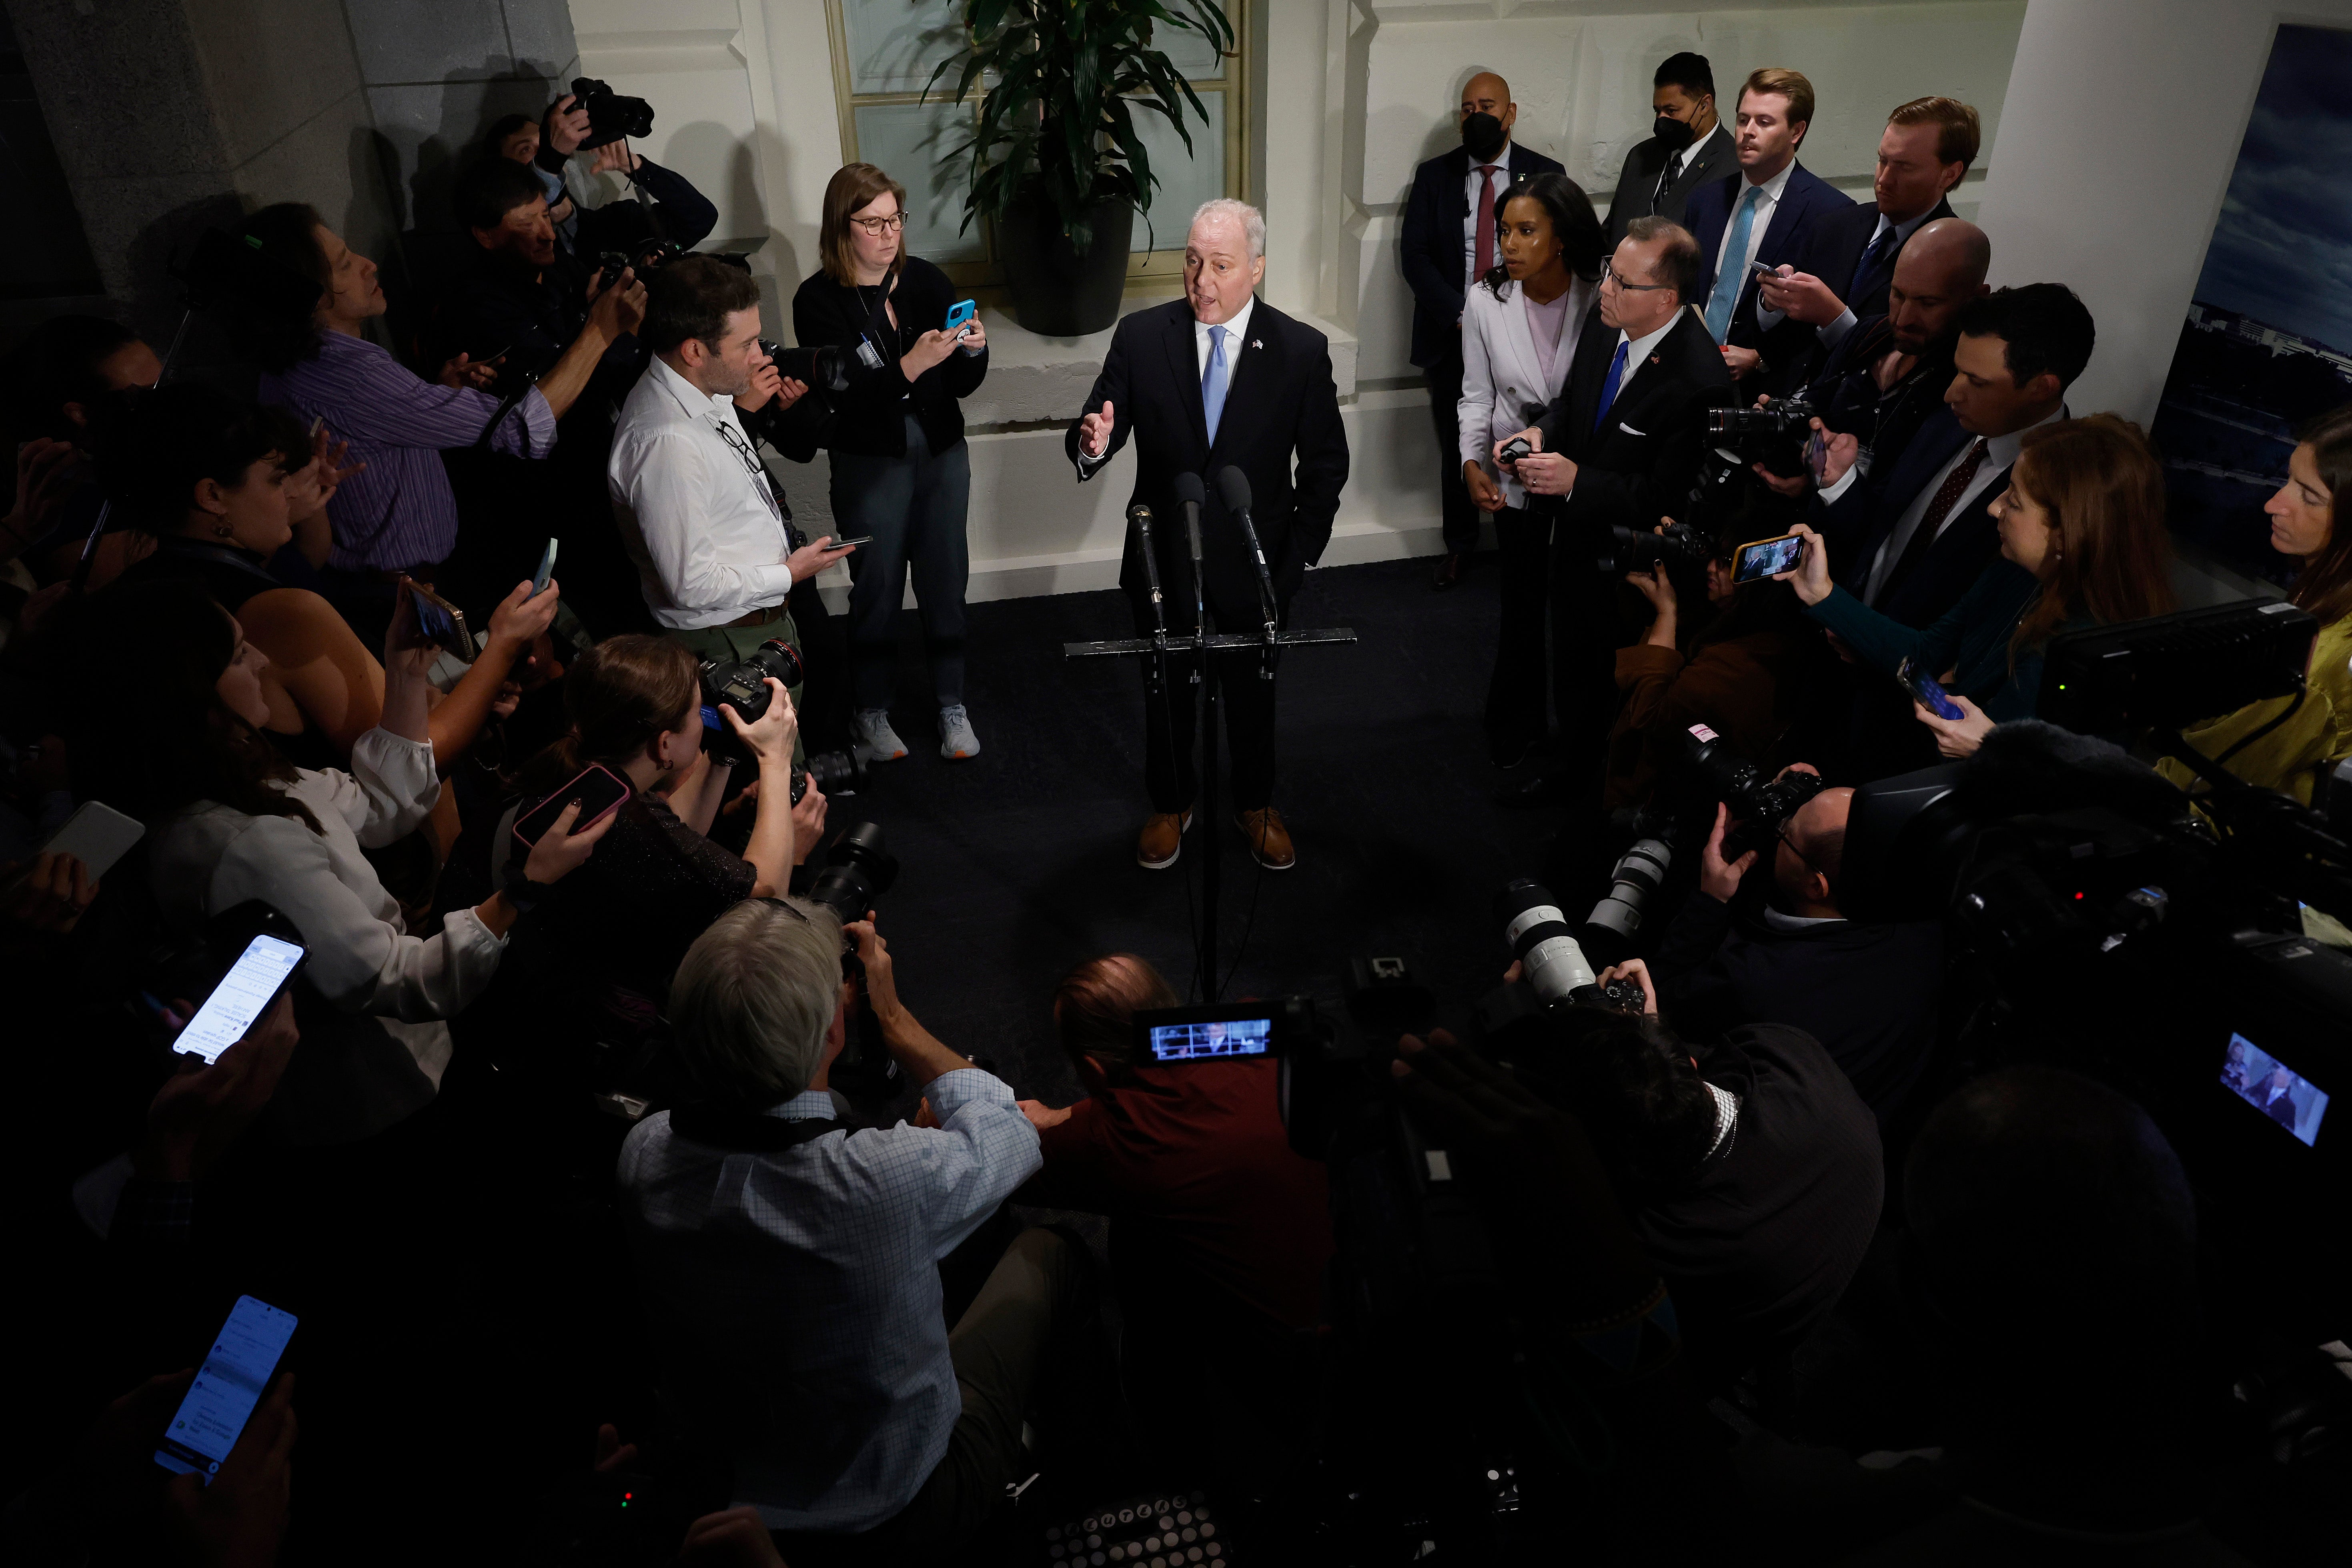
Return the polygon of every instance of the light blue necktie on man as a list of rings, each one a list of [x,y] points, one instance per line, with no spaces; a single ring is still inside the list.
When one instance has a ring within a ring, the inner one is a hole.
[[[1594,416],[1593,429],[1598,430],[1620,393],[1631,342],[1621,342],[1616,350],[1607,374]]]
[[[1224,346],[1226,329],[1221,325],[1213,325],[1208,328],[1211,341],[1211,353],[1202,377],[1202,389],[1207,435],[1213,447],[1216,438],[1223,407],[1226,399],[1228,382],[1228,370]]]
[[[1710,335],[1719,343],[1725,342],[1732,313],[1748,275],[1748,246],[1755,213],[1762,199],[1761,188],[1751,184],[1745,191],[1732,224],[1729,238],[1724,250],[1717,279],[1704,313]]]

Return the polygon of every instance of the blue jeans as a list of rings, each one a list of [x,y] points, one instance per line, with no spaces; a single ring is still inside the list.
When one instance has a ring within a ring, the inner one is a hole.
[[[960,443],[946,454],[931,454],[917,417],[906,415],[907,452],[903,458],[837,453],[830,455],[832,504],[839,538],[872,537],[847,557],[853,578],[848,616],[856,708],[886,710],[890,704],[897,652],[896,620],[910,570],[937,700],[941,708],[961,704],[967,618],[964,597],[969,568],[967,525],[970,478],[969,444]]]

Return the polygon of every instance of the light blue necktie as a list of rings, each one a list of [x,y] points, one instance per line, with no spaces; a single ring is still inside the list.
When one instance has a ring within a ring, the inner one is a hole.
[[[1630,342],[1621,342],[1612,359],[1594,416],[1593,429],[1598,430],[1620,392],[1630,347]]]
[[[1725,341],[1735,306],[1748,274],[1748,242],[1755,212],[1762,197],[1761,188],[1751,184],[1742,196],[1723,256],[1717,278],[1704,314],[1710,334],[1719,343]]]
[[[1207,365],[1203,374],[1202,388],[1207,434],[1211,444],[1214,444],[1227,392],[1228,372],[1224,348],[1225,329],[1219,324],[1209,327],[1212,347]]]

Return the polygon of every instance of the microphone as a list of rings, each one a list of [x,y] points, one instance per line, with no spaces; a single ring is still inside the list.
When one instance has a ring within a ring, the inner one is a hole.
[[[1251,490],[1245,476],[1236,466],[1226,466],[1216,474],[1219,497],[1226,510],[1237,519],[1254,558],[1265,624],[1270,633],[1277,626],[1279,619],[1270,574],[1251,515]]]
[[[1156,620],[1159,618],[1162,603],[1162,592],[1158,572],[1152,535],[1153,514],[1148,506],[1139,503],[1129,509],[1129,519],[1138,531],[1143,560],[1146,567],[1150,595]]]
[[[1186,470],[1178,474],[1174,480],[1174,491],[1181,508],[1189,536],[1191,556],[1197,569],[1202,556],[1199,523],[1201,510],[1206,500],[1205,489],[1200,476]]]

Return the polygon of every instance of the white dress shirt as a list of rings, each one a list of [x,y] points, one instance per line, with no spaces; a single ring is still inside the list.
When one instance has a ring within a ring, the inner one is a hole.
[[[1492,178],[1496,198],[1496,260],[1500,252],[1499,225],[1501,206],[1511,187],[1510,161],[1515,145],[1508,139],[1492,161],[1495,169],[1491,176],[1481,174],[1482,163],[1473,158],[1465,174],[1465,193],[1467,205],[1464,219],[1463,258],[1464,287],[1465,294],[1481,275],[1476,264],[1475,239],[1482,184]]]
[[[355,742],[348,770],[301,770],[283,792],[310,808],[320,832],[295,817],[249,815],[217,803],[202,802],[157,827],[151,842],[150,879],[158,904],[176,929],[194,931],[211,917],[257,898],[280,911],[299,931],[308,954],[298,984],[331,1005],[303,1011],[300,1071],[289,1074],[273,1098],[271,1115],[285,1138],[300,1144],[346,1143],[385,1129],[431,1101],[452,1050],[446,1020],[479,995],[498,966],[505,944],[468,909],[453,911],[429,940],[406,934],[400,905],[362,852],[393,844],[422,824],[441,795],[432,747],[376,728]]]
[[[608,463],[608,487],[624,545],[639,573],[643,595],[656,619],[667,628],[685,630],[723,626],[782,601],[792,585],[789,542],[780,506],[740,426],[731,396],[705,395],[656,355],[624,404]]]
[[[1718,280],[1727,269],[1743,271],[1753,262],[1768,231],[1797,162],[1793,155],[1779,173],[1759,185],[1752,185],[1744,175],[1730,183],[1733,189],[1732,204],[1718,247],[1715,275]],[[1739,207],[1751,189],[1762,192],[1755,208],[1744,254],[1733,259],[1727,254],[1731,237],[1738,226]]]
[[[718,1150],[674,1132],[667,1111],[648,1117],[628,1134],[617,1164],[622,1213],[652,1323],[665,1387],[696,1436],[732,1458],[733,1500],[755,1507],[770,1528],[855,1533],[882,1523],[909,1502],[943,1457],[962,1405],[948,1341],[937,1265],[1042,1165],[1039,1138],[1007,1086],[983,1069],[945,1072],[927,1089],[940,1128],[893,1127],[830,1133],[781,1152]],[[767,1112],[785,1121],[833,1118],[830,1096],[810,1090]]]
[[[1973,436],[1922,485],[1890,532],[1864,576],[1861,597],[1864,604],[1873,605],[1897,562],[1901,560],[1940,487],[1977,443]],[[1987,454],[1944,518],[1937,536],[1984,494],[1995,479],[2013,466],[2021,449],[2024,430],[1986,438]],[[2063,405],[2030,428],[2069,417]],[[1836,489],[1841,495],[1851,472]]]

